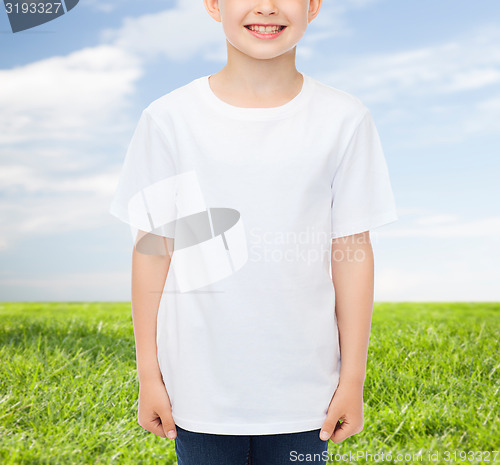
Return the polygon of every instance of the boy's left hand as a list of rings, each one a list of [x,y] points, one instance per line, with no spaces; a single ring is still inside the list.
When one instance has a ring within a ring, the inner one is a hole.
[[[349,437],[362,431],[364,426],[363,407],[363,385],[343,385],[339,384],[330,403],[326,418],[321,429],[320,436],[321,440],[326,440],[330,439],[335,443],[339,443]],[[339,420],[343,421],[340,424]]]

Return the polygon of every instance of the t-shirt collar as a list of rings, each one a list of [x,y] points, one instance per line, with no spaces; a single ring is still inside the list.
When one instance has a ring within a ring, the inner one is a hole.
[[[313,83],[311,77],[305,73],[301,73],[303,77],[303,83],[300,92],[292,99],[283,105],[272,107],[240,107],[227,103],[215,95],[209,84],[209,79],[210,75],[206,75],[196,79],[197,86],[202,96],[208,104],[219,112],[229,117],[253,120],[260,120],[277,119],[289,115],[295,111],[308,99]]]

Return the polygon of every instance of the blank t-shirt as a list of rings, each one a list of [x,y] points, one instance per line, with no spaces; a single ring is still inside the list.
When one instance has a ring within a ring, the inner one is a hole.
[[[320,429],[339,381],[340,352],[331,269],[331,239],[367,231],[398,219],[385,158],[370,111],[359,99],[302,73],[304,79],[300,94],[281,106],[266,108],[245,108],[231,105],[212,93],[207,74],[158,98],[143,110],[126,154],[119,181],[109,212],[130,226],[133,241],[143,253],[166,253],[159,244],[168,244],[172,259],[158,310],[157,329],[158,362],[171,403],[173,419],[178,426],[194,432],[241,435],[289,433]]]

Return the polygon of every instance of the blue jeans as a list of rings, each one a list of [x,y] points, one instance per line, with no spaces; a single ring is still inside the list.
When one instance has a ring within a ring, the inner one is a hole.
[[[302,432],[264,435],[228,435],[194,432],[183,429],[177,425],[177,436],[175,440],[175,449],[178,465],[281,465],[293,463],[305,463],[319,465],[325,465],[328,446],[328,441],[324,441],[319,438],[320,429]]]

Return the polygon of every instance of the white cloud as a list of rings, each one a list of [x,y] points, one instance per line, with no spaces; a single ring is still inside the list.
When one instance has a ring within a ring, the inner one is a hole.
[[[115,185],[117,181],[115,172],[101,172],[84,175],[80,174],[78,175],[61,177],[50,170],[44,172],[39,168],[21,165],[8,165],[1,168],[0,175],[0,184],[4,193],[8,194],[20,191],[31,194],[52,193],[66,194],[71,192],[74,193],[90,193],[102,195],[109,195],[113,193]]]
[[[70,231],[82,231],[99,227],[107,221],[112,221],[107,209],[110,200],[103,203],[104,198],[110,199],[112,190],[115,185],[115,176],[108,174],[78,179],[74,181],[67,179],[60,186],[48,188],[49,179],[45,179],[33,187],[25,195],[3,200],[0,204],[0,217],[6,219],[0,223],[0,238],[7,244],[12,244],[23,238],[34,238],[41,235],[59,234]],[[75,181],[75,186],[70,185]],[[54,184],[58,184],[57,179]]]
[[[500,289],[498,285],[499,274],[488,267],[471,265],[470,261],[450,260],[447,264],[442,261],[438,263],[429,256],[425,263],[416,263],[412,260],[412,266],[405,267],[380,265],[377,269],[375,277],[375,301],[445,301],[449,302],[458,301],[498,301],[500,297]],[[428,261],[433,261],[433,265],[429,266]]]
[[[449,223],[455,221],[459,219],[458,215],[450,214],[443,214],[439,215],[433,215],[416,219],[414,224],[425,225],[431,225],[436,224]]]
[[[384,237],[443,238],[441,239],[462,238],[478,238],[490,237],[495,238],[500,237],[500,217],[495,216],[470,220],[460,220],[454,215],[442,215],[420,218],[408,225],[399,227],[396,224],[383,232]]]
[[[44,140],[65,140],[73,144],[78,140],[90,140],[93,132],[119,132],[128,121],[123,114],[127,107],[127,99],[135,92],[134,83],[143,73],[137,58],[116,46],[102,45],[95,47],[82,49],[65,56],[57,56],[7,70],[0,70],[0,104],[2,108],[0,115],[0,126],[4,128],[0,135],[0,144],[8,144]]]
[[[456,144],[465,141],[472,136],[495,135],[500,131],[500,29],[484,25],[479,28],[466,31],[449,41],[435,45],[394,52],[379,53],[343,59],[335,70],[317,75],[318,79],[334,87],[350,93],[361,99],[368,106],[382,105],[384,109],[377,118],[378,123],[390,125],[394,134],[391,143],[392,150],[400,150],[432,147],[438,144]]]
[[[366,56],[358,56],[349,60],[343,60],[338,69],[324,74],[320,78],[330,85],[345,90],[358,96],[368,103],[396,103],[403,97],[420,98],[424,96],[434,96],[478,89],[500,83],[500,31],[496,28],[483,28],[468,33],[452,41],[437,45],[396,52],[370,54]]]
[[[87,273],[82,272],[64,273],[52,273],[31,277],[24,275],[2,277],[0,289],[5,300],[16,299],[19,295],[23,301],[51,300],[72,301],[102,301],[111,300],[115,301],[124,300],[130,301],[130,272],[99,272],[94,270]],[[27,289],[30,295],[26,294]]]
[[[471,105],[470,110],[462,117],[461,131],[457,131],[465,135],[472,134],[498,134],[500,131],[500,92],[497,93],[486,98],[478,101]]]
[[[143,59],[150,59],[162,54],[172,60],[181,62],[186,61],[201,53],[211,54],[215,48],[223,44],[225,49],[225,37],[223,33],[221,24],[210,17],[201,1],[185,0],[180,0],[175,8],[152,14],[144,15],[137,18],[125,18],[122,28],[102,31],[102,40],[113,43],[115,46],[141,57]]]
[[[107,208],[115,188],[119,171],[107,169],[103,172],[86,173],[73,172],[60,174],[55,169],[46,169],[20,165],[6,165],[0,171],[0,184],[5,195],[4,199],[0,204],[0,215],[5,221],[0,222],[0,250],[14,245],[18,240],[29,237],[34,238],[38,236],[97,228],[107,221],[112,221]],[[23,195],[16,195],[20,191]]]

